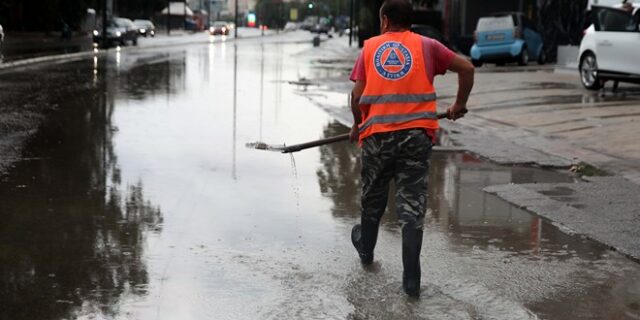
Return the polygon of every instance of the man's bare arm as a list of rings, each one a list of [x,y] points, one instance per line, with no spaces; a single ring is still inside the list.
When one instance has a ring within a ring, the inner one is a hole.
[[[357,80],[354,85],[351,95],[351,109],[354,119],[354,123],[351,129],[350,136],[350,140],[353,142],[357,141],[359,136],[358,131],[358,125],[362,122],[362,117],[361,112],[359,106],[360,97],[361,97],[364,91],[365,85],[365,81]]]
[[[458,74],[458,89],[456,101],[448,108],[449,118],[454,120],[463,116],[466,109],[467,102],[474,83],[474,76],[475,70],[473,64],[465,58],[459,55],[456,55],[448,69]]]

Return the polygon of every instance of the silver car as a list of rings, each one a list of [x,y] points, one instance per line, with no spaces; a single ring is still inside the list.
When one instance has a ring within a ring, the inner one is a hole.
[[[114,17],[111,21],[108,22],[106,33],[106,41],[112,44],[126,45],[127,42],[131,42],[133,45],[137,45],[138,37],[138,30],[130,19],[118,17]],[[93,39],[94,43],[100,43],[103,39],[102,30],[97,29],[93,31]]]
[[[134,26],[137,28],[140,35],[146,37],[150,36],[153,37],[155,36],[155,27],[153,23],[149,20],[138,19],[133,21]]]

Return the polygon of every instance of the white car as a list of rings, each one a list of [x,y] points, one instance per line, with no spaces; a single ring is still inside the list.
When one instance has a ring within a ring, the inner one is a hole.
[[[599,90],[607,80],[617,81],[615,87],[619,81],[640,83],[640,55],[638,51],[640,47],[640,11],[637,4],[633,10],[624,10],[620,8],[592,6],[591,16],[594,23],[585,31],[580,47],[578,62],[581,81],[584,87],[591,90]]]

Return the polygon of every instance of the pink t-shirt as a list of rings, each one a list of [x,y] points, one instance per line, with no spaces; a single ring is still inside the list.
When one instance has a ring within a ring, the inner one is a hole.
[[[422,44],[425,69],[426,69],[429,81],[432,83],[436,75],[444,75],[451,64],[457,53],[455,53],[436,40],[422,36]],[[355,64],[350,77],[350,80],[355,82],[359,80],[364,81],[366,80],[366,76],[363,53],[361,52]],[[436,138],[436,134],[435,130],[427,130],[427,133],[431,138],[435,144]]]

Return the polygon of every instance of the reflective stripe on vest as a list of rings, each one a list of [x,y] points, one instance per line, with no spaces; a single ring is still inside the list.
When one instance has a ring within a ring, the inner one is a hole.
[[[362,96],[359,102],[361,104],[374,104],[397,103],[411,103],[430,102],[436,100],[436,93],[430,93],[428,94],[396,94],[378,95],[374,95]]]
[[[405,122],[416,120],[426,119],[431,120],[438,120],[437,112],[419,112],[421,113],[403,114],[396,114],[380,115],[371,117],[359,127],[359,132],[363,132],[365,130],[369,127],[376,124],[383,124]]]

